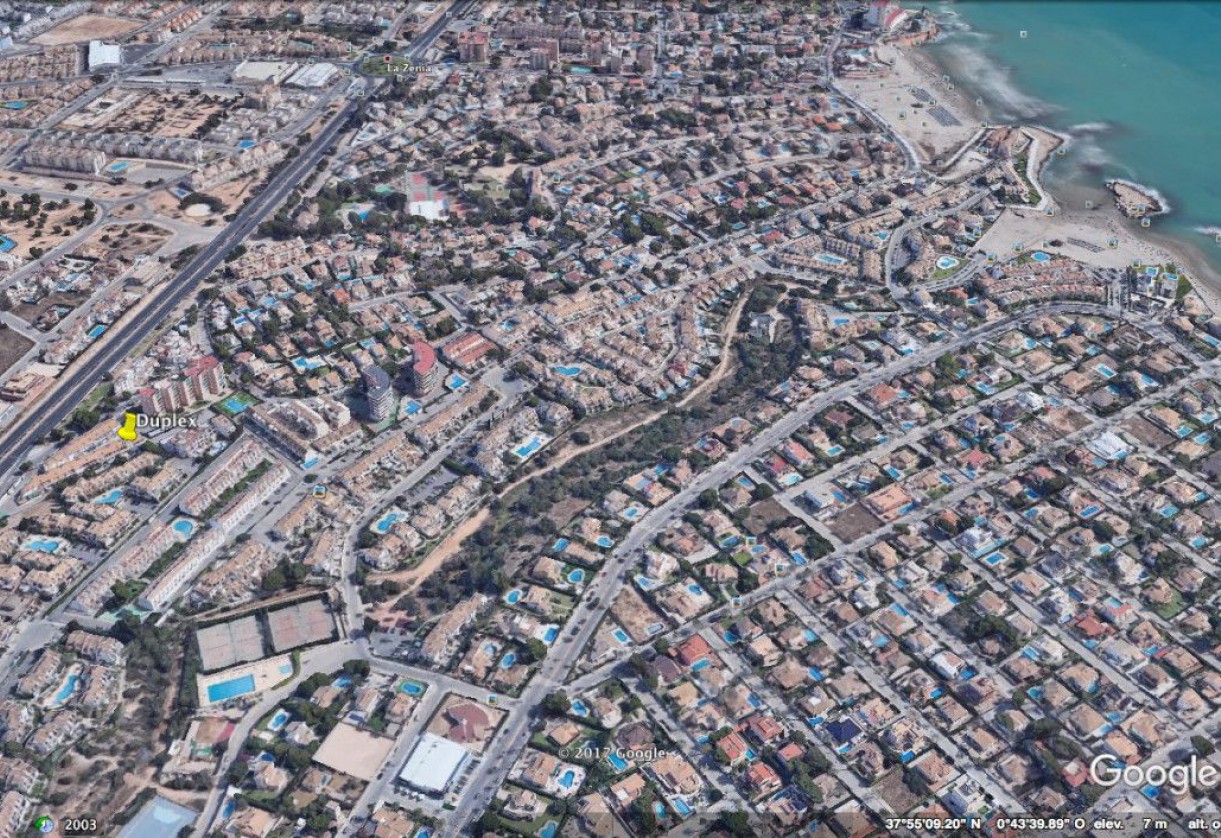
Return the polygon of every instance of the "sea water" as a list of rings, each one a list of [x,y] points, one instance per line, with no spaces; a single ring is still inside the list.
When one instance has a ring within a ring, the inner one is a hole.
[[[1045,172],[1045,183],[1065,208],[1079,209],[1112,201],[1104,181],[1119,177],[1153,188],[1169,203],[1170,215],[1154,220],[1153,230],[1189,244],[1202,253],[1214,269],[1221,273],[1221,169],[1214,154],[1221,129],[1221,51],[1217,47],[1217,34],[1221,29],[1221,4],[1204,0],[1160,0],[1151,3],[1098,0],[1015,0],[1006,3],[981,0],[929,4],[944,25],[946,35],[925,51],[968,96],[977,99],[991,120],[1041,124],[1072,137],[1063,157],[1054,159]]]

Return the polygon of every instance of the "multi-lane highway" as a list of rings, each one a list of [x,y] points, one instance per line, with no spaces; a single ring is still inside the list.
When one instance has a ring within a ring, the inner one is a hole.
[[[467,16],[470,11],[478,5],[479,0],[458,0],[449,9],[438,15],[436,20],[417,37],[405,51],[404,56],[414,64],[421,64],[425,54],[441,34],[451,23]]]
[[[70,369],[55,391],[35,411],[30,411],[0,438],[0,478],[18,464],[37,441],[63,421],[103,378],[180,304],[194,293],[202,280],[273,211],[296,185],[314,169],[356,109],[356,103],[350,103],[337,113],[312,141],[275,176],[270,184],[243,208],[233,222],[174,278],[153,293],[156,297],[127,322],[118,326],[109,341],[88,360]]]
[[[38,441],[67,418],[104,377],[180,304],[191,296],[206,277],[273,212],[294,187],[312,173],[359,105],[351,101],[334,116],[309,144],[276,175],[271,184],[242,209],[236,219],[174,278],[153,293],[157,296],[127,322],[115,328],[109,340],[90,358],[69,369],[65,377],[43,402],[0,435],[0,482],[19,464]],[[477,0],[458,0],[412,41],[404,55],[417,62],[452,22],[461,19],[477,6]]]

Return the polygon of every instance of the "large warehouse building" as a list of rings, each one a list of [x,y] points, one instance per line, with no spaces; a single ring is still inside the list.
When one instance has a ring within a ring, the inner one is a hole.
[[[470,754],[465,748],[445,738],[429,733],[423,733],[397,777],[400,783],[418,791],[437,796],[443,794],[453,780],[463,768]]]

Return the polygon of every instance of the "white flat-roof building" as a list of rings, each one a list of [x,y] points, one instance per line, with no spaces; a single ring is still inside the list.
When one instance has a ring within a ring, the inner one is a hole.
[[[336,65],[326,62],[309,64],[296,71],[285,83],[290,86],[305,88],[320,88],[330,84],[339,73],[339,69]]]
[[[279,84],[299,69],[300,65],[294,62],[244,60],[233,71],[231,77],[234,83],[260,84],[268,82]]]
[[[460,745],[442,737],[426,732],[421,737],[398,775],[398,781],[416,790],[432,795],[441,795],[461,770],[471,753]]]
[[[1108,461],[1112,461],[1124,458],[1130,450],[1128,444],[1114,432],[1107,431],[1085,444],[1087,449]]]
[[[446,205],[443,201],[431,200],[423,201],[411,201],[409,207],[409,214],[421,216],[431,221],[440,220],[448,217],[448,210]]]
[[[99,40],[90,40],[88,48],[87,63],[90,70],[103,66],[118,65],[122,63],[122,47],[118,45],[106,44]]]

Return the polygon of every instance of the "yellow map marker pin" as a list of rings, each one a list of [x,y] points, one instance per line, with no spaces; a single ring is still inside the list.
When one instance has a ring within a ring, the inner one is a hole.
[[[125,412],[124,423],[115,430],[120,439],[131,442],[138,440],[138,434],[136,429],[137,415],[131,412]]]

